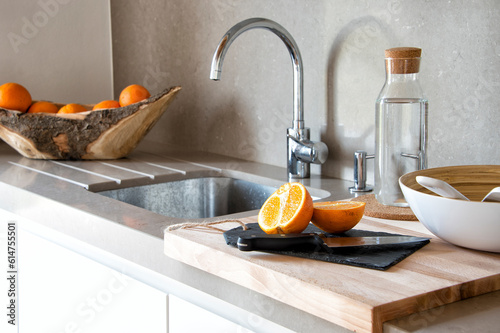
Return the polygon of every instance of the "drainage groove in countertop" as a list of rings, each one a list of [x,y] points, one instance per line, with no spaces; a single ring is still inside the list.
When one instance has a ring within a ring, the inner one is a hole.
[[[36,160],[22,159],[16,162],[8,161],[12,165],[63,181],[80,186],[88,190],[95,191],[110,183],[121,184],[125,181],[131,182],[146,178],[150,181],[155,180],[159,177],[175,174],[179,174],[186,176],[189,171],[212,170],[221,173],[221,169],[208,165],[165,156],[144,154],[139,158],[136,157],[117,160],[104,161],[68,161]],[[174,161],[175,167],[169,164],[169,160]]]

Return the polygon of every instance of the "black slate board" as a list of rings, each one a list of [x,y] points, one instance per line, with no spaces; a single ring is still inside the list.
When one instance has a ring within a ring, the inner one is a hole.
[[[346,250],[340,250],[334,254],[323,252],[313,252],[302,249],[298,249],[293,251],[267,251],[265,252],[317,260],[379,270],[386,270],[404,259],[430,242],[427,240],[421,242],[416,243],[392,245],[385,245],[375,248],[362,246],[355,250],[350,249]],[[256,222],[247,224],[248,230],[243,230],[242,226],[224,232],[224,237],[228,245],[236,247],[238,237],[242,235],[259,234],[265,234]],[[376,232],[352,229],[342,234],[330,234],[326,233],[327,237],[352,237],[401,235],[382,232]],[[310,223],[304,232],[323,232]]]

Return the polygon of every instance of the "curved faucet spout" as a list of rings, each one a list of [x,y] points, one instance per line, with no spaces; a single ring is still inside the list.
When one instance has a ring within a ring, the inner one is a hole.
[[[321,142],[316,143],[309,140],[310,136],[310,130],[304,126],[303,95],[303,70],[302,59],[297,45],[292,37],[287,30],[277,23],[268,19],[258,18],[252,18],[241,22],[232,27],[223,37],[220,42],[215,51],[212,61],[210,77],[213,80],[220,80],[224,57],[232,42],[245,31],[255,28],[262,28],[270,30],[278,36],[285,44],[290,54],[293,66],[293,120],[292,127],[287,129],[287,169],[289,178],[309,178],[310,163],[323,163],[326,161],[328,150],[327,146]]]
[[[262,18],[252,18],[243,21],[233,26],[222,38],[214,53],[211,68],[210,79],[215,80],[220,80],[221,76],[222,68],[224,57],[233,41],[241,34],[248,30],[256,28],[263,28],[271,31],[277,35],[285,44],[290,54],[293,66],[293,94],[294,98],[293,105],[293,120],[292,127],[299,136],[297,139],[302,139],[302,132],[304,128],[303,93],[303,70],[302,59],[297,45],[293,38],[284,27],[273,21]]]

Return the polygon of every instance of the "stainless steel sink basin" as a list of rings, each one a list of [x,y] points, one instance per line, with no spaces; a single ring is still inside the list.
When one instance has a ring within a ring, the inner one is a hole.
[[[187,219],[208,218],[260,209],[265,200],[275,191],[276,187],[259,184],[244,180],[227,177],[203,177],[162,183],[97,192],[102,195],[166,216]]]

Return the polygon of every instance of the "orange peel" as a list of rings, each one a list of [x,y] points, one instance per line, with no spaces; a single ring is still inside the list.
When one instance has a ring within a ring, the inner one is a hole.
[[[322,230],[329,233],[340,233],[348,231],[358,224],[363,216],[366,203],[365,202],[351,201],[332,201],[328,202],[314,203],[313,215],[311,221],[313,224]]]

